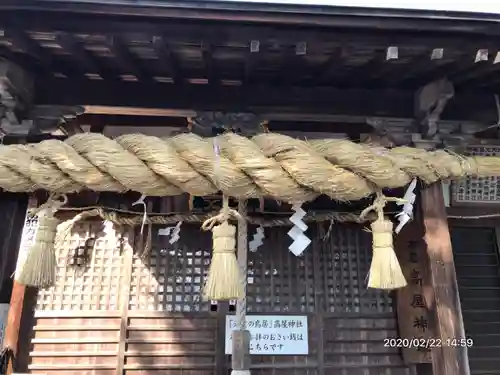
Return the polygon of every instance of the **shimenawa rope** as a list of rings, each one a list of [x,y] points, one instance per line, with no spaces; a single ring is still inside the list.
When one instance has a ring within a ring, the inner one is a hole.
[[[443,151],[432,152],[406,147],[388,149],[341,140],[324,140],[302,141],[281,134],[265,133],[249,139],[229,132],[208,140],[190,133],[164,139],[138,134],[125,135],[112,140],[96,133],[84,133],[70,137],[64,141],[48,140],[37,144],[0,146],[0,188],[10,191],[32,191],[39,188],[58,193],[78,191],[87,188],[98,191],[137,191],[149,196],[175,195],[185,192],[194,195],[202,196],[222,191],[227,200],[228,195],[239,198],[270,196],[290,203],[305,202],[323,193],[336,200],[357,200],[385,188],[402,187],[415,177],[429,183],[440,179],[462,177],[466,175],[487,176],[500,176],[500,157],[465,157]],[[228,205],[221,210],[222,221],[218,227],[211,228],[214,235],[214,258],[227,253],[235,265],[234,247],[230,239],[235,234],[228,221]],[[388,232],[388,225],[371,225],[374,233]],[[375,253],[370,274],[373,278],[377,258]],[[242,295],[234,288],[231,298]],[[378,240],[374,242],[374,250],[381,248]],[[378,222],[388,222],[379,215]],[[393,248],[388,242],[382,248]],[[384,251],[390,255],[394,251]]]
[[[356,200],[367,196],[383,188],[403,187],[416,176],[427,183],[473,175],[481,177],[500,175],[500,157],[465,157],[441,150],[430,152],[408,147],[398,147],[390,149],[333,139],[303,141],[275,133],[262,133],[250,139],[229,132],[215,138],[220,149],[219,162],[215,163],[213,148],[214,139],[202,138],[190,133],[163,139],[139,134],[124,135],[113,140],[96,133],[83,133],[69,137],[66,141],[48,140],[28,145],[0,145],[0,188],[7,191],[26,192],[42,189],[63,193],[78,191],[87,188],[92,190],[121,192],[132,190],[150,196],[162,196],[177,195],[184,192],[197,196],[207,196],[220,190],[226,195],[239,198],[268,196],[291,203],[309,201],[321,193],[338,200]]]

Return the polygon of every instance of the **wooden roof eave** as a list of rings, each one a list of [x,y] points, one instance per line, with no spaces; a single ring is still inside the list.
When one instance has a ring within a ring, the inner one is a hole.
[[[264,3],[202,0],[191,1],[185,0],[139,1],[117,0],[88,0],[84,1],[74,0],[4,0],[0,6],[0,10],[27,10],[76,13],[83,14],[103,14],[121,16],[134,16],[173,19],[171,18],[224,21],[253,22],[298,25],[306,25],[381,29],[397,31],[409,30],[430,31],[440,33],[473,33],[487,35],[499,35],[498,26],[500,15],[479,13],[393,9],[380,9],[353,7]]]

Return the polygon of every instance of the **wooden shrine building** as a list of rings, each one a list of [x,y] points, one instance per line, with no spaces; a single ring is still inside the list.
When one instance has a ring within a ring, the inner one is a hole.
[[[0,186],[5,186],[2,169],[18,172],[28,167],[3,153],[1,147],[14,144],[22,154],[28,145],[51,139],[59,140],[89,132],[112,138],[134,133],[164,137],[189,131],[208,138],[231,129],[245,135],[268,131],[300,139],[343,139],[386,147],[407,146],[471,155],[499,155],[500,103],[500,18],[450,13],[351,10],[342,8],[198,1],[112,1],[3,0],[0,4]],[[304,205],[311,244],[299,257],[288,250],[291,206],[273,199],[248,201],[249,239],[254,241],[257,228],[264,227],[262,243],[247,254],[246,320],[252,335],[250,372],[261,375],[500,375],[500,182],[498,177],[472,178],[417,185],[414,217],[395,238],[395,249],[409,285],[391,292],[369,289],[366,280],[372,256],[371,239],[365,224],[351,219],[371,203],[370,199],[339,203],[322,196]],[[183,221],[177,241],[164,234],[166,224],[153,224],[147,242],[142,225],[115,227],[100,219],[79,221],[57,252],[57,276],[53,287],[39,290],[16,283],[12,276],[32,234],[25,211],[47,201],[47,192],[0,192],[0,320],[3,344],[15,357],[0,373],[63,375],[228,375],[233,367],[227,342],[234,302],[206,301],[200,296],[212,255],[210,235],[201,231],[198,217],[220,209],[220,196],[198,197],[147,197],[147,215],[165,214],[171,225]],[[63,221],[90,207],[142,216],[139,192],[118,193],[85,191],[69,195],[69,208],[61,213]],[[273,334],[288,338],[277,355],[271,343]],[[392,203],[385,208],[392,218],[402,207]],[[414,339],[427,341],[427,348],[415,345]],[[402,198],[404,187],[390,192]],[[40,184],[51,176],[38,175]]]

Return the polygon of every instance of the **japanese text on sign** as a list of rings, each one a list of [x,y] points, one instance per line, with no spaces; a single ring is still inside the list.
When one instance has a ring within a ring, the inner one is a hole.
[[[275,315],[271,316],[246,316],[246,328],[250,333],[251,337],[250,346],[250,354],[255,355],[308,355],[308,331],[307,316],[298,316],[284,315],[282,316]],[[236,321],[236,317],[231,315],[226,317],[226,335],[225,350],[226,354],[232,354],[232,331],[238,329]]]
[[[28,214],[25,219],[25,223],[23,229],[21,238],[21,242],[18,256],[16,268],[16,272],[20,269],[25,260],[30,249],[34,242],[34,241],[38,227],[38,219],[36,216],[32,216]],[[16,273],[15,278],[19,277]]]
[[[401,247],[401,265],[408,282],[408,287],[398,290],[398,298],[399,332],[403,340],[421,343],[427,342],[430,338],[428,315],[427,307],[424,290],[427,286],[428,281],[425,272],[425,264],[423,255],[424,249],[419,239],[403,238]],[[418,346],[403,347],[402,352],[404,360],[408,363],[428,363],[431,361],[430,352],[430,347],[425,345],[416,345]]]

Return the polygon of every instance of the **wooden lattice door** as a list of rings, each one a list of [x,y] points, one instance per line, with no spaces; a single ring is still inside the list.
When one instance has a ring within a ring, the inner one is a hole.
[[[116,374],[122,342],[121,338],[124,336],[123,319],[128,303],[132,249],[134,238],[132,231],[119,231],[110,223],[86,223],[77,224],[72,233],[65,241],[57,256],[58,272],[55,286],[39,292],[30,355],[31,362],[29,366],[30,372],[38,374],[60,374],[71,375],[91,373],[98,375]],[[74,262],[76,256],[84,258],[85,262]]]
[[[301,257],[296,257],[288,251],[289,240],[286,234],[288,228],[274,228],[266,233],[266,241],[262,248],[249,256],[249,267],[248,308],[250,314],[287,314],[308,315],[309,327],[309,356],[252,356],[253,374],[266,375],[318,374],[367,375],[379,374],[408,375],[414,370],[405,366],[397,349],[384,347],[382,339],[397,335],[396,321],[390,296],[386,293],[367,289],[365,281],[371,258],[371,238],[359,225],[335,225],[331,227],[319,225],[310,229],[309,235],[314,241]]]
[[[153,251],[144,259],[134,256],[129,310],[128,315],[128,334],[124,369],[126,375],[151,374],[166,374],[211,375],[216,373],[217,364],[216,359],[217,350],[221,344],[217,340],[217,333],[219,322],[217,310],[212,311],[211,304],[202,300],[201,291],[211,258],[211,239],[210,234],[200,231],[199,226],[183,225],[180,243],[171,246],[166,238],[158,235],[158,227],[154,231]]]
[[[207,374],[227,375],[230,370],[230,357],[224,354],[225,316],[232,311],[230,305],[204,302],[200,295],[211,257],[211,235],[200,231],[198,225],[183,225],[181,240],[172,246],[154,227],[152,252],[143,258],[133,252],[135,236],[132,232],[121,232],[107,224],[79,224],[58,257],[60,269],[56,287],[39,294],[30,368],[33,373],[48,374],[142,375],[147,374]],[[295,257],[287,249],[289,243],[285,228],[266,229],[266,242],[257,252],[249,254],[248,283],[248,314],[308,315],[309,356],[252,356],[253,374],[319,374],[368,375],[379,374],[408,375],[412,371],[405,367],[397,350],[383,347],[383,338],[396,335],[396,322],[389,295],[365,289],[365,279],[371,255],[369,235],[359,226],[334,225],[328,237],[323,239],[328,227],[320,225],[311,229],[309,235],[315,240],[302,257]],[[64,267],[74,250],[85,246],[88,238],[96,238],[89,261],[84,268]]]

